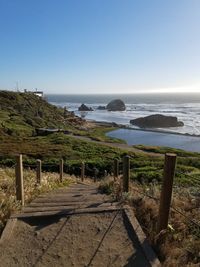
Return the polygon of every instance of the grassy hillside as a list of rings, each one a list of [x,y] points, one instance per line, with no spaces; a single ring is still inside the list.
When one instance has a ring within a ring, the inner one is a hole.
[[[0,133],[11,136],[31,136],[35,134],[35,129],[44,127],[55,128],[60,128],[65,129],[71,127],[75,125],[81,125],[83,121],[75,116],[70,112],[61,108],[57,108],[57,107],[50,104],[42,98],[37,96],[32,93],[20,93],[16,92],[0,91]]]

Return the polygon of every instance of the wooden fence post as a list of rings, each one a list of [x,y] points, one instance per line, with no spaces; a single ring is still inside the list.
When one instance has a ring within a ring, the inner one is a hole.
[[[98,181],[97,180],[97,176],[99,172],[97,168],[95,166],[94,168],[94,182]]]
[[[165,153],[165,158],[164,171],[163,180],[161,193],[160,200],[159,214],[158,221],[158,233],[162,230],[167,228],[171,201],[172,192],[174,176],[175,172],[176,162],[176,154],[167,153],[166,155]]]
[[[60,182],[64,181],[63,180],[63,158],[62,160],[61,158],[59,167],[60,177]]]
[[[129,191],[129,187],[130,171],[130,157],[128,156],[124,156],[123,161],[123,192],[127,192]]]
[[[21,201],[22,206],[24,206],[24,194],[23,177],[23,167],[22,156],[21,154],[16,157],[16,166],[15,170],[16,180],[16,199]]]
[[[36,163],[36,171],[37,183],[40,184],[41,184],[41,177],[42,165],[41,160],[37,160]]]
[[[81,181],[84,181],[85,173],[85,165],[83,161],[81,164]]]
[[[118,179],[119,173],[119,160],[118,159],[114,159],[114,181],[117,177]]]

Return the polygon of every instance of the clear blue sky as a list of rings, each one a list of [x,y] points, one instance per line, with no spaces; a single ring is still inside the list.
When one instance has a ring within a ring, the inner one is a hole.
[[[64,0],[0,0],[0,89],[15,89],[17,80],[21,89],[41,89],[48,93],[135,93],[156,91],[162,90],[167,92],[176,91],[184,92],[188,90],[200,91],[200,0]]]

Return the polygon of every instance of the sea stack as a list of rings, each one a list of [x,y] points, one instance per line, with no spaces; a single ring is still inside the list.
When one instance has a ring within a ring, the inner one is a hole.
[[[180,127],[184,126],[184,123],[182,121],[178,121],[177,117],[161,115],[162,114],[155,114],[145,117],[141,117],[136,119],[130,120],[130,123],[137,126],[141,128],[159,128],[176,127]]]
[[[87,106],[84,104],[83,104],[77,109],[80,111],[93,111],[93,109],[92,108]]]
[[[107,108],[104,106],[99,106],[98,105],[97,110],[105,110]]]
[[[111,103],[110,101],[106,107],[107,110],[110,111],[125,111],[126,109],[126,107],[124,103],[121,99],[114,99],[116,100],[112,100]]]

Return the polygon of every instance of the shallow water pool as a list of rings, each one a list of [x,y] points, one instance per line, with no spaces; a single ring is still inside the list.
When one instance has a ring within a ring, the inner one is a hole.
[[[200,152],[200,137],[187,136],[174,134],[155,132],[138,130],[124,129],[118,129],[107,133],[107,136],[111,137],[118,138],[125,140],[129,145],[136,145],[140,144],[152,146],[162,146],[175,148],[196,152]]]

